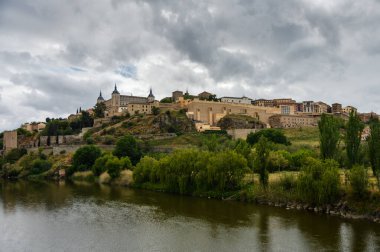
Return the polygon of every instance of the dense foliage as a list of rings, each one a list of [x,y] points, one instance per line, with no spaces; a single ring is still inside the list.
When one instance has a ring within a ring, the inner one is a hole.
[[[120,158],[123,157],[129,157],[133,165],[136,165],[140,159],[142,155],[141,147],[138,144],[136,140],[133,136],[129,135],[123,137],[117,141],[116,146],[113,153],[116,156]]]
[[[368,190],[368,182],[369,184],[367,170],[364,166],[358,165],[354,165],[351,169],[349,173],[349,179],[354,195],[358,197],[359,198],[363,197],[367,194]]]
[[[348,160],[348,166],[351,167],[356,164],[359,164],[360,160],[360,153],[361,135],[364,128],[364,126],[356,112],[352,111],[350,114],[348,123],[347,124],[345,143],[346,143],[346,149]]]
[[[369,157],[371,165],[372,170],[377,179],[378,185],[380,188],[380,124],[379,120],[373,120],[370,125],[370,129],[371,133],[368,139],[368,147]]]
[[[290,143],[287,138],[283,133],[282,131],[274,129],[265,129],[257,132],[248,134],[247,138],[247,142],[252,145],[257,144],[260,139],[263,136],[269,140],[270,141],[274,143],[282,144],[286,145],[290,145]]]
[[[73,172],[78,171],[84,171],[91,170],[91,169],[95,162],[97,158],[101,157],[101,150],[97,147],[93,145],[88,145],[78,149],[74,154],[72,164]]]
[[[234,151],[224,151],[212,154],[210,152],[190,149],[184,150],[179,150],[159,160],[149,157],[144,157],[137,165],[133,174],[135,182],[139,184],[150,183],[159,185],[167,191],[183,194],[190,194],[211,191],[217,191],[221,192],[238,190],[244,174],[248,171],[246,158]]]
[[[298,178],[297,187],[300,196],[304,201],[316,204],[325,204],[334,203],[338,199],[339,193],[340,178],[338,169],[339,165],[336,161],[329,159],[323,161],[317,159],[309,158],[307,164],[305,164]]]
[[[330,159],[334,158],[336,154],[338,149],[338,145],[340,137],[340,130],[341,124],[340,120],[333,116],[332,115],[322,114],[321,119],[318,123],[319,132],[320,138],[320,148],[321,158],[324,159]]]

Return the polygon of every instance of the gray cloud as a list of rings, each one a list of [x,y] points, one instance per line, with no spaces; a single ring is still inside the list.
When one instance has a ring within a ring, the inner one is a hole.
[[[151,86],[158,97],[168,96],[173,89],[187,89],[195,94],[207,89],[221,95],[246,95],[255,98],[293,97],[299,100],[323,100],[327,102],[339,101],[346,105],[351,104],[363,111],[380,111],[379,84],[378,77],[380,29],[380,4],[378,0],[349,1],[265,0],[235,0],[187,1],[145,0],[132,1],[107,0],[92,2],[69,0],[64,2],[40,0],[30,1],[0,1],[0,99],[1,111],[0,130],[16,127],[25,121],[41,120],[48,116],[65,116],[80,106],[89,107],[93,106],[100,88],[108,98],[116,81],[122,92],[145,95]]]

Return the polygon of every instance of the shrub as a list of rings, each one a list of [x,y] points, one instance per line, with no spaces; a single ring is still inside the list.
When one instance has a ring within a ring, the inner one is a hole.
[[[120,159],[120,160],[122,164],[122,169],[128,169],[132,170],[133,166],[130,159],[128,158],[130,157],[124,157]]]
[[[72,165],[73,167],[72,172],[79,171],[83,171],[90,170],[94,164],[97,158],[101,156],[101,152],[100,148],[97,147],[92,145],[88,145],[78,149],[74,154],[73,157],[73,161]]]
[[[280,177],[280,183],[279,183],[281,187],[284,191],[288,191],[292,190],[296,188],[297,182],[296,177],[295,179],[294,175],[289,174],[285,174]]]
[[[36,159],[38,160],[34,160],[32,164],[32,168],[30,172],[30,173],[34,175],[35,174],[39,174],[49,170],[52,166],[52,165],[49,161],[40,159]]]
[[[208,171],[208,180],[211,187],[220,191],[231,190],[235,190],[240,187],[240,183],[245,174],[248,170],[247,163],[246,159],[241,155],[233,151],[225,151],[216,154],[211,157],[207,167]]]
[[[289,154],[288,157],[290,160],[290,155],[288,152],[280,150],[281,151],[273,151],[269,153],[268,160],[268,171],[270,172],[286,170],[289,168],[290,161],[284,156],[288,154]]]
[[[156,173],[159,163],[157,160],[151,157],[147,156],[145,156],[145,157],[141,159],[139,163],[137,164],[135,170],[134,168],[133,176],[135,183],[141,183],[150,182],[148,181],[155,183],[156,181]]]
[[[98,158],[97,158],[93,166],[92,167],[92,171],[95,176],[99,176],[104,172],[106,171],[106,162],[113,156],[111,155],[107,154],[102,156]]]
[[[87,137],[86,139],[86,143],[89,144],[94,144],[95,142],[95,140],[91,137]]]
[[[304,166],[309,157],[314,157],[313,151],[305,149],[301,149],[297,151],[291,154],[291,164],[294,170],[298,170],[303,166]]]
[[[349,173],[349,179],[353,192],[354,196],[361,197],[365,196],[368,192],[368,185],[369,183],[367,170],[364,166],[358,165],[354,165],[351,169]]]
[[[14,163],[18,160],[23,156],[27,154],[27,153],[26,149],[12,149],[5,155],[4,160],[5,163],[9,163],[13,164]]]
[[[117,141],[115,149],[113,153],[116,156],[120,158],[127,156],[129,157],[133,165],[136,165],[142,156],[141,149],[134,137],[130,135],[127,135]]]
[[[113,179],[117,177],[119,177],[120,173],[122,169],[122,165],[123,165],[121,161],[116,157],[111,157],[107,160],[106,165],[105,165],[109,175]]]
[[[264,129],[255,133],[251,132],[253,133],[248,134],[247,139],[246,141],[250,144],[253,145],[257,143],[261,137],[262,136],[266,137],[268,140],[274,143],[282,144],[286,145],[290,145],[290,143],[287,138],[283,133],[282,131],[274,129]]]
[[[339,184],[340,180],[339,175],[338,164],[336,161],[327,159],[323,161],[312,158],[308,158],[308,159],[301,172],[298,179],[297,186],[298,192],[300,196],[304,201],[315,204],[322,204],[333,203],[337,198],[339,194]]]

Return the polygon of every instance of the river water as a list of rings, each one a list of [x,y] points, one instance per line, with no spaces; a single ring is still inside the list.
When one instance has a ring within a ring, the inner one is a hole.
[[[380,251],[380,225],[365,221],[349,220],[301,211],[283,209],[244,203],[196,198],[124,188],[98,185],[44,182],[19,182],[0,182],[0,251],[182,251],[339,251]]]

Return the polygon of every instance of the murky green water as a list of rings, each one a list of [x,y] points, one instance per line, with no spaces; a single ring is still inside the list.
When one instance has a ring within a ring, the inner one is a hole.
[[[380,251],[380,225],[362,221],[349,221],[338,218],[299,211],[289,211],[282,209],[235,202],[227,202],[121,188],[95,185],[61,184],[46,182],[0,182],[0,251]]]

